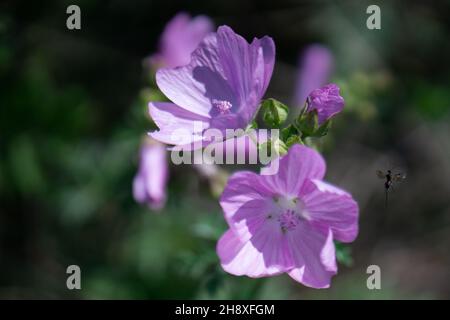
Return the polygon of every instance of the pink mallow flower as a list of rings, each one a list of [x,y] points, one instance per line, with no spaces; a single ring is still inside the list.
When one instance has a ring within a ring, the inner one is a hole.
[[[338,113],[341,112],[344,106],[344,100],[342,96],[340,96],[340,88],[335,84],[329,84],[321,88],[313,90],[310,94],[307,99],[307,107],[306,111],[309,112],[313,110],[316,110],[318,114],[318,119],[319,125],[323,123]]]
[[[213,32],[214,26],[211,20],[205,16],[199,16],[192,18],[188,13],[179,13],[168,22],[161,36],[159,44],[159,52],[150,57],[150,62],[154,67],[162,66],[172,68],[185,65],[189,63],[191,58],[191,54],[207,34]]]
[[[317,151],[305,146],[295,144],[285,156],[280,159],[279,170],[276,175],[260,175],[246,171],[238,172],[231,176],[220,200],[229,229],[220,239],[217,245],[217,252],[224,270],[234,275],[244,275],[255,278],[271,276],[286,273],[298,282],[313,288],[326,288],[330,286],[331,277],[337,273],[334,241],[351,242],[356,238],[358,231],[358,205],[348,192],[322,181],[326,168],[324,160]]]
[[[146,141],[142,147],[140,153],[140,160],[138,173],[136,175],[133,182],[133,196],[137,202],[148,205],[151,209],[156,210],[161,209],[164,205],[166,201],[166,188],[168,177],[168,163],[166,146],[156,141]]]
[[[203,132],[207,129],[215,129],[222,133],[227,129],[245,129],[254,118],[261,100],[268,86],[273,70],[275,59],[275,46],[273,40],[266,36],[260,39],[255,38],[250,44],[244,39],[227,26],[220,26],[217,31],[206,36],[197,48],[192,54],[190,64],[173,69],[167,68],[159,69],[156,75],[157,87],[173,102],[149,102],[150,115],[160,130],[149,134],[155,139],[167,144],[181,146],[199,142],[202,146],[211,143]]]

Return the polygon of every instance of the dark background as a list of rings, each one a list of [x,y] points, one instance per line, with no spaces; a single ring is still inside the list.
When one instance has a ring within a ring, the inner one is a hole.
[[[450,298],[450,139],[449,1],[443,1],[205,1],[3,1],[0,5],[0,298],[301,298],[350,298],[354,299],[391,298]],[[211,16],[216,25],[227,24],[249,40],[256,36],[270,35],[278,46],[275,73],[266,95],[288,103],[292,100],[299,54],[310,43],[320,43],[328,46],[335,56],[336,67],[332,80],[340,84],[346,103],[345,112],[339,116],[322,146],[328,165],[327,180],[351,191],[360,205],[360,235],[350,247],[352,263],[342,265],[329,290],[308,289],[284,276],[257,280],[227,275],[221,270],[214,250],[217,239],[226,228],[220,208],[207,183],[190,167],[171,167],[168,204],[162,212],[156,214],[134,202],[131,192],[131,181],[136,171],[140,139],[150,127],[146,114],[146,99],[143,89],[150,85],[151,74],[143,67],[143,60],[157,49],[157,40],[167,21],[180,11]],[[384,207],[383,186],[374,171],[391,167],[406,172],[408,178],[391,193],[388,209]],[[66,287],[66,266],[78,264],[82,271],[82,291],[69,291]],[[366,286],[366,267],[372,264],[380,265],[382,272],[382,290],[369,291]],[[81,30],[71,31],[66,28],[66,7],[75,3],[81,7]],[[382,30],[368,30],[366,9],[371,3],[381,6]]]

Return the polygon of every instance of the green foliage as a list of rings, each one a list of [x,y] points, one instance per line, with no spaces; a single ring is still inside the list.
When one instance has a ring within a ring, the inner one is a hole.
[[[345,245],[339,242],[335,241],[336,258],[338,262],[348,267],[353,265],[353,259],[351,253],[351,248],[347,245]]]
[[[428,119],[434,120],[438,120],[442,118],[450,113],[450,93],[448,87],[435,86],[427,84],[421,83],[414,88],[413,93],[415,104],[416,109],[420,114],[424,116]]]

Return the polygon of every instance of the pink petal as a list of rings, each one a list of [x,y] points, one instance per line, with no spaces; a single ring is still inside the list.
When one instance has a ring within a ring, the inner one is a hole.
[[[188,64],[191,58],[191,54],[204,37],[209,33],[213,31],[213,24],[209,18],[204,16],[198,16],[192,19],[187,13],[179,13],[167,24],[160,41],[160,52],[159,56],[165,66],[171,68]]]
[[[315,44],[307,47],[299,59],[300,61],[297,78],[295,103],[299,107],[303,107],[307,97],[313,90],[321,87],[326,84],[332,71],[334,62],[333,56],[329,49],[319,44]]]
[[[208,128],[209,119],[186,110],[172,103],[162,102],[149,102],[149,111],[152,119],[161,130],[149,133],[153,138],[159,141],[167,144],[182,145],[203,140],[202,133],[204,129]]]
[[[246,275],[252,277],[260,277],[285,272],[294,265],[291,253],[288,244],[288,238],[282,233],[277,220],[270,217],[274,210],[272,198],[272,192],[264,185],[262,177],[252,172],[238,172],[231,177],[221,197],[220,202],[229,225],[230,229],[219,241],[217,249],[223,267],[227,272],[237,275]]]
[[[268,37],[269,36],[265,36],[259,40],[256,39],[253,41],[259,41],[259,45],[261,49],[263,54],[264,68],[264,80],[262,89],[261,96],[263,96],[269,84],[273,71],[275,63],[275,44],[272,38]]]
[[[288,154],[284,156],[280,159],[279,170],[277,174],[273,175],[266,175],[266,180],[273,190],[281,195],[295,197],[302,193],[302,189],[305,181],[309,178],[313,178],[322,179],[325,173],[326,167],[325,161],[319,153],[313,149],[305,146],[296,144],[289,149]]]
[[[333,241],[333,234],[331,230],[326,233],[314,229],[308,223],[304,223],[292,233],[291,240],[291,246],[295,262],[295,267],[288,272],[290,276],[297,281],[307,286],[314,288],[328,288],[330,285],[331,277],[337,273],[337,267],[335,257],[335,247]]]
[[[252,119],[261,99],[264,94],[272,75],[275,58],[275,46],[273,41],[270,37],[265,37],[261,39],[256,39],[249,45],[245,39],[235,33],[232,29],[227,26],[220,26],[217,33],[218,51],[224,74],[239,101],[240,109],[240,113],[247,122]]]
[[[220,239],[217,245],[217,252],[224,270],[235,275],[245,275],[251,277],[261,277],[279,274],[287,271],[294,265],[291,252],[289,248],[287,238],[279,230],[262,219],[257,223],[258,227],[254,226],[255,232],[248,240],[249,234],[244,232],[242,236],[239,231],[235,229],[229,229]]]
[[[220,204],[224,212],[225,217],[230,224],[241,221],[242,217],[238,219],[233,218],[236,213],[241,209],[241,216],[246,209],[251,214],[264,214],[262,210],[267,204],[267,199],[271,199],[273,192],[265,186],[260,176],[252,172],[242,171],[234,174],[230,177],[224,191],[221,196],[220,200]]]
[[[166,199],[166,188],[168,177],[168,165],[167,152],[165,146],[154,141],[145,143],[141,150],[139,168],[139,170],[133,181],[133,196],[137,202],[146,204],[153,209],[159,209],[164,206]]]
[[[358,216],[359,210],[358,205],[354,199],[345,191],[320,180],[312,179],[310,182],[312,191],[302,197],[302,200],[305,204],[305,209],[313,222],[318,225],[322,225],[331,228],[336,239],[343,242],[350,242],[354,241],[358,233]]]
[[[147,199],[147,193],[145,187],[145,181],[143,176],[138,174],[134,177],[133,182],[133,196],[136,201],[140,203],[144,203]]]

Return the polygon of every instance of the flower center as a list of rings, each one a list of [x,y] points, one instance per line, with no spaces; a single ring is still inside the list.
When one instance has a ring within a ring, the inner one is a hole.
[[[226,114],[230,113],[230,109],[232,108],[232,104],[228,101],[224,100],[218,100],[214,99],[212,102],[214,106],[218,109],[220,114]]]
[[[275,215],[271,214],[266,218],[270,219],[273,217],[275,217],[277,221],[282,232],[285,233],[289,231],[295,230],[302,220],[308,220],[308,215],[304,208],[302,201],[296,198],[274,197],[273,201],[275,202],[276,206],[275,211],[279,211]]]
[[[289,210],[289,209],[279,215],[278,220],[281,229],[284,233],[288,231],[294,230],[299,223],[301,218],[300,217],[294,210]]]

